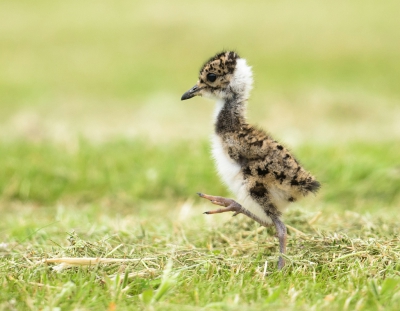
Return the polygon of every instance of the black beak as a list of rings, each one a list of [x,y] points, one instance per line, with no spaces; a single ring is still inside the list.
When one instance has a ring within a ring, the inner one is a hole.
[[[181,100],[186,100],[191,98],[197,95],[195,94],[200,90],[196,84],[194,87],[193,87],[182,95]]]

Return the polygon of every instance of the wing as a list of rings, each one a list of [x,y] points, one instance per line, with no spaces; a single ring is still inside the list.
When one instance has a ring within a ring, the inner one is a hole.
[[[293,190],[295,197],[297,192],[305,195],[311,192],[316,192],[320,188],[320,184],[310,173],[306,171],[284,146],[276,141],[264,131],[246,124],[242,126],[241,130],[237,132],[232,132],[223,134],[223,140],[227,148],[229,156],[240,164],[244,176],[252,176],[260,182],[266,185],[277,184],[279,187],[288,191]]]

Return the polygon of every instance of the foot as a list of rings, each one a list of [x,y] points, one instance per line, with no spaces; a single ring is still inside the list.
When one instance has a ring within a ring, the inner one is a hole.
[[[215,205],[223,206],[226,208],[223,208],[215,210],[205,212],[204,214],[214,214],[228,212],[234,212],[233,216],[235,216],[239,214],[243,214],[247,216],[257,222],[261,225],[266,227],[270,225],[270,224],[262,220],[238,203],[232,199],[216,196],[209,195],[201,193],[197,193],[200,197],[208,200]]]
[[[229,211],[235,212],[233,216],[235,216],[240,213],[242,213],[243,208],[240,204],[235,201],[231,199],[221,197],[217,196],[213,196],[201,193],[197,193],[200,197],[208,200],[215,205],[224,206],[225,208],[204,212],[204,214],[214,214],[218,213],[231,212]]]

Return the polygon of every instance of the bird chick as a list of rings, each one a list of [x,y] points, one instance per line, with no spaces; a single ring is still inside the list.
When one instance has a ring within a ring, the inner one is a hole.
[[[311,192],[316,193],[321,185],[310,173],[306,171],[284,146],[276,141],[264,131],[247,123],[245,114],[247,102],[253,81],[251,67],[237,53],[230,51],[223,51],[210,58],[201,68],[199,78],[196,84],[182,96],[181,100],[186,100],[196,96],[208,97],[216,100],[215,123],[215,132],[212,138],[212,151],[220,177],[228,187],[230,191],[236,195],[237,201],[231,199],[199,193],[200,197],[208,199],[211,203],[225,207],[216,210],[205,212],[211,214],[233,211],[235,215],[242,213],[264,226],[275,225],[280,246],[280,254],[286,254],[287,229],[281,219],[282,213],[288,204],[297,200]],[[280,255],[277,268],[281,269],[285,264],[284,258]]]

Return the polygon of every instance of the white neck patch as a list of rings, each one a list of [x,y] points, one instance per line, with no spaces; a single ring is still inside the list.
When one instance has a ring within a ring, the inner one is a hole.
[[[245,59],[239,58],[236,62],[236,66],[230,86],[236,93],[240,94],[243,100],[247,100],[250,92],[252,88],[253,80],[253,76],[251,68],[247,63]]]
[[[240,96],[239,101],[246,101],[252,88],[253,80],[253,76],[252,71],[250,66],[248,66],[245,59],[238,59],[236,65],[235,71],[234,71],[232,79],[229,85],[230,85],[231,89]],[[223,107],[225,102],[222,98],[216,97],[209,97],[217,99],[216,104],[214,115],[214,120],[216,120],[220,112]]]

